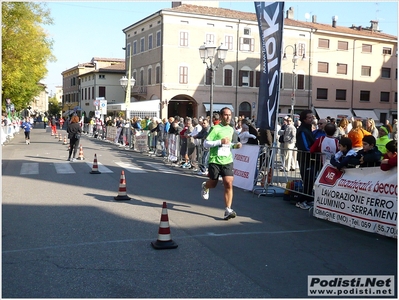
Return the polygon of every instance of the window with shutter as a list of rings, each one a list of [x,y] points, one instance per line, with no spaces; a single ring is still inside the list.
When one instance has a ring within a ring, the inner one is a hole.
[[[348,50],[348,42],[344,41],[338,41],[338,50]]]
[[[99,97],[106,97],[106,87],[104,86],[99,86]]]
[[[241,69],[239,72],[239,86],[243,86],[243,82],[242,79],[243,75],[243,71]]]
[[[180,32],[180,46],[185,47],[189,46],[188,45],[188,32]]]
[[[299,90],[304,90],[304,80],[305,76],[303,74],[299,74],[295,77],[297,77],[297,87],[295,87]]]
[[[224,86],[232,86],[232,70],[230,69],[225,69],[224,72]]]
[[[371,67],[369,66],[362,66],[361,69],[361,76],[371,76]]]
[[[152,68],[149,68],[148,71],[148,79],[147,82],[148,80],[148,85],[151,85],[152,83]]]
[[[325,48],[329,49],[329,41],[330,40],[326,39],[319,38],[318,43],[318,47],[321,48]]]
[[[188,82],[188,67],[184,66],[180,66],[179,69],[179,83],[182,84],[187,84]]]
[[[321,73],[328,73],[328,62],[318,62],[318,72]]]
[[[390,68],[385,68],[383,67],[381,71],[381,77],[384,78],[390,78],[391,70]]]
[[[337,89],[336,92],[336,100],[346,100],[346,90],[341,89]]]
[[[341,74],[346,75],[347,73],[347,64],[338,63],[337,66],[337,74]]]
[[[387,55],[391,55],[392,53],[392,48],[384,47],[383,48],[383,54]]]
[[[160,82],[160,66],[157,66],[156,69],[156,84],[159,84]]]
[[[366,44],[362,44],[362,53],[372,53],[372,45]]]
[[[328,98],[328,89],[324,88],[317,88],[317,99],[320,100],[327,100]]]
[[[225,46],[226,46],[228,50],[233,50],[233,36],[229,35],[226,35],[225,38]]]
[[[362,90],[360,92],[360,101],[367,102],[371,101],[370,100],[370,91],[366,91]]]
[[[140,86],[143,86],[144,84],[144,71],[142,70],[140,70]]]
[[[255,72],[251,71],[249,73],[250,78],[249,79],[249,86],[252,87],[254,86],[254,73]]]
[[[390,92],[381,92],[380,95],[380,101],[383,102],[389,102],[390,94]]]

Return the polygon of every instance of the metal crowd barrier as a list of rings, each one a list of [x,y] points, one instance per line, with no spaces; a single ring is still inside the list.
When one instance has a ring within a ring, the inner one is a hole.
[[[289,149],[277,147],[271,147],[265,146],[261,148],[259,159],[259,166],[257,178],[253,192],[259,191],[258,196],[270,194],[273,190],[273,186],[284,190],[307,196],[313,196],[313,186],[318,174],[322,168],[323,164],[323,153],[316,153],[312,154],[308,152],[295,149]],[[285,165],[283,153],[289,150],[295,162],[295,169],[291,169]],[[297,185],[294,183],[300,183]]]

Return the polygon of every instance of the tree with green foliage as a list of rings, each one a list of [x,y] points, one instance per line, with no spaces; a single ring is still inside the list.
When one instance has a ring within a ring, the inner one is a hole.
[[[52,40],[41,26],[45,24],[52,24],[50,13],[45,4],[32,2],[2,2],[2,106],[4,111],[6,99],[11,99],[16,111],[26,108],[35,96],[39,94],[43,86],[38,84],[47,74],[47,70],[46,65],[48,61],[56,61],[52,53]]]
[[[58,116],[60,115],[61,109],[60,107],[57,99],[56,96],[52,96],[54,97],[49,98],[48,102],[49,106],[48,107],[48,111],[49,115]]]

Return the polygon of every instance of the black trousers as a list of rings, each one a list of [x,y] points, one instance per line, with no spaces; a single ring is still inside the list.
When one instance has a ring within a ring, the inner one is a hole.
[[[299,151],[297,157],[300,170],[300,172],[303,184],[303,193],[307,195],[301,195],[301,197],[300,202],[307,201],[313,201],[313,184],[314,186],[316,168],[315,163],[310,153],[308,152]]]
[[[70,140],[70,142],[69,157],[68,157],[70,160],[72,153],[73,150],[73,158],[76,158],[76,154],[79,146],[80,139],[75,139],[77,138],[73,137]]]

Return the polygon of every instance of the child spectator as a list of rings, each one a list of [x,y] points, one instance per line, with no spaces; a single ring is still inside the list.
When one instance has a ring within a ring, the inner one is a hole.
[[[357,165],[361,167],[371,167],[380,166],[382,155],[382,154],[378,149],[376,146],[376,140],[374,136],[370,135],[369,136],[365,136],[362,140],[363,144],[363,148],[357,152],[356,156],[352,159],[350,160],[350,164]]]
[[[389,127],[382,125],[378,130],[379,136],[376,140],[376,145],[380,151],[383,155],[386,154],[387,150],[385,146],[390,140],[389,135],[390,134]]]
[[[397,167],[397,144],[394,140],[389,142],[385,145],[387,152],[386,150],[386,154],[384,156],[380,166],[381,170],[386,171],[390,170],[392,168]]]
[[[246,144],[248,142],[249,138],[256,139],[256,136],[252,134],[249,133],[249,126],[246,124],[242,124],[241,129],[242,127],[241,131],[238,136],[239,137],[239,141],[243,144]]]
[[[350,159],[351,159],[356,155],[356,151],[352,150],[352,142],[349,138],[345,137],[342,137],[339,142],[339,150],[341,151],[337,152],[334,156],[332,156],[330,161],[331,165],[335,166],[338,170],[341,170],[346,167],[354,167],[354,165],[350,164]]]
[[[331,123],[327,123],[324,127],[324,130],[326,134],[326,136],[322,136],[318,137],[311,147],[310,150],[311,153],[323,153],[322,160],[322,162],[323,166],[326,161],[329,162],[334,155],[339,151],[339,143],[337,138],[333,137],[335,132],[336,132],[336,128],[335,124]]]

